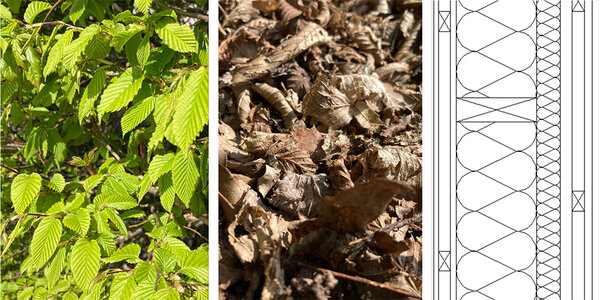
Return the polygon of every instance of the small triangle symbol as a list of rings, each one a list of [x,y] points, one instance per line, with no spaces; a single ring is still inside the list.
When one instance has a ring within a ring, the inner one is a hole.
[[[576,12],[583,12],[584,10],[583,5],[579,2],[581,1],[577,1],[577,2],[574,6],[573,11]]]

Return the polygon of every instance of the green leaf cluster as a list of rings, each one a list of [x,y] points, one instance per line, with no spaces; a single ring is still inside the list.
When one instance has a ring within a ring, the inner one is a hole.
[[[208,276],[206,206],[208,187],[208,146],[207,142],[208,106],[207,25],[204,21],[178,16],[176,12],[162,8],[177,6],[187,9],[191,2],[200,14],[207,12],[207,5],[197,5],[195,1],[174,1],[163,4],[147,0],[79,0],[45,1],[2,0],[0,11],[1,130],[2,134],[1,164],[2,274],[1,295],[11,299],[143,299],[206,299]]]

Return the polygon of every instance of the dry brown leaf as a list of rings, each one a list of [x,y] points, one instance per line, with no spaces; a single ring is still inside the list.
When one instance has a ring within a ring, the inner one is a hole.
[[[320,225],[344,232],[356,232],[364,229],[366,225],[383,213],[388,204],[396,194],[401,193],[414,194],[413,188],[404,183],[379,178],[357,185],[353,188],[339,192],[334,197],[328,196],[323,199],[318,206],[317,212]]]
[[[306,95],[303,100],[303,111],[305,116],[310,116],[316,119],[322,123],[333,129],[337,129],[347,125],[352,121],[352,103],[346,96],[335,87],[330,75],[321,72],[317,77],[311,90]]]
[[[349,173],[345,165],[344,160],[341,156],[333,159],[328,163],[329,179],[331,183],[333,190],[345,190],[354,187],[354,183],[352,181]]]
[[[258,178],[257,183],[257,189],[263,198],[266,196],[276,182],[278,181],[281,171],[272,167],[268,165],[264,165],[265,168],[264,173],[261,177]]]
[[[244,141],[247,151],[256,157],[272,157],[276,159],[282,169],[286,171],[293,171],[297,173],[310,172],[314,172],[317,168],[307,151],[301,150],[289,134],[264,133],[262,132],[255,131]]]
[[[237,5],[225,18],[223,23],[223,27],[229,27],[234,25],[239,22],[246,23],[252,19],[258,17],[260,14],[259,10],[253,7],[252,2],[254,0],[239,0]]]
[[[392,146],[376,147],[368,149],[358,157],[360,163],[362,168],[362,174],[357,181],[367,181],[373,178],[386,178],[395,181],[406,181],[413,177],[418,175],[421,171],[422,166],[421,159],[413,154],[405,151],[404,147]]]
[[[254,0],[252,3],[253,6],[258,9],[262,12],[266,14],[268,14],[278,9],[279,5],[278,1],[276,0]]]
[[[289,4],[287,0],[279,0],[279,10],[282,20],[282,22],[288,22],[295,18],[300,16],[302,15],[302,11],[293,6],[294,5]]]
[[[313,46],[322,44],[331,40],[329,34],[321,27],[314,23],[309,23],[297,34],[282,42],[277,48],[267,55],[258,57],[248,63],[237,66],[232,73],[232,83],[235,84],[243,82],[247,82],[261,77],[268,74],[272,70],[284,63],[294,58],[301,53]]]
[[[251,88],[258,93],[272,106],[280,113],[285,124],[286,128],[291,128],[297,119],[295,114],[287,98],[294,94],[290,94],[284,95],[284,93],[276,88],[273,87],[266,83],[255,83]]]
[[[298,174],[291,172],[286,172],[281,180],[276,183],[273,189],[273,196],[268,200],[270,204],[276,207],[281,211],[290,216],[296,217],[300,214],[304,216],[312,217],[316,211],[317,206],[321,200],[329,191],[329,185],[324,174]]]

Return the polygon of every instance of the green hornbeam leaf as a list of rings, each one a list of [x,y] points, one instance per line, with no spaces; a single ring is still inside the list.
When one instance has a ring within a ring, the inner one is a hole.
[[[158,186],[161,204],[166,211],[171,212],[174,203],[175,197],[175,191],[173,186],[172,177],[171,173],[167,173],[162,176],[158,179]]]
[[[109,257],[104,259],[105,262],[112,263],[121,261],[126,260],[133,260],[137,259],[140,253],[141,249],[140,245],[133,243],[135,244],[131,244],[124,246],[124,247],[117,250]]]
[[[119,232],[125,236],[125,238],[127,238],[128,232],[127,226],[125,224],[123,220],[117,212],[112,208],[107,208],[102,211],[102,214],[105,214],[112,223],[118,228]]]
[[[134,276],[131,276],[126,273],[117,273],[114,277],[111,284],[110,291],[110,295],[109,300],[123,300],[134,299],[131,298],[137,287],[136,281]]]
[[[124,135],[136,127],[145,120],[152,111],[154,107],[154,97],[152,96],[137,101],[126,111],[121,119],[122,134]]]
[[[125,72],[118,76],[113,78],[108,86],[104,91],[101,96],[100,102],[97,108],[100,121],[103,114],[120,110],[131,102],[141,87],[144,79],[144,73],[136,68],[128,68]]]
[[[155,155],[152,160],[148,168],[148,173],[150,177],[153,184],[157,181],[159,177],[163,175],[172,169],[173,162],[175,154],[173,153],[168,153],[164,155]]]
[[[120,53],[122,49],[125,45],[130,39],[132,37],[136,34],[144,30],[145,26],[135,24],[131,24],[127,30],[125,30],[119,31],[114,34],[110,45],[114,47],[116,51]]]
[[[64,188],[66,183],[64,178],[61,174],[57,173],[58,174],[54,174],[50,181],[49,181],[47,185],[48,187],[56,192],[62,192],[62,191]]]
[[[83,186],[86,191],[90,191],[91,190],[97,186],[104,180],[105,176],[104,174],[97,174],[89,177],[85,180]]]
[[[0,18],[3,20],[11,20],[12,18],[12,14],[8,8],[3,5],[0,5]]]
[[[79,239],[75,244],[71,252],[70,266],[75,282],[82,290],[86,291],[90,285],[93,278],[97,275],[100,268],[100,249],[97,242],[94,240]]]
[[[182,265],[186,257],[190,254],[190,250],[188,246],[180,239],[168,236],[169,237],[164,238],[163,242],[161,247],[171,253],[179,264]]]
[[[151,35],[150,33],[146,33],[146,34],[137,48],[136,53],[136,57],[139,64],[143,67],[147,63],[150,53],[150,46],[149,39]]]
[[[163,19],[157,24],[156,31],[165,44],[170,48],[176,51],[181,52],[197,52],[198,44],[196,40],[193,32],[189,26],[185,25],[180,25],[176,23],[170,23],[173,21],[168,19]]]
[[[78,233],[82,237],[86,237],[91,222],[91,218],[87,210],[83,208],[79,208],[76,214],[69,214],[63,218],[63,224],[67,227]]]
[[[147,261],[141,260],[136,266],[134,271],[134,275],[137,282],[140,282],[146,280],[155,280],[157,274],[156,269],[153,263]]]
[[[177,153],[174,158],[172,172],[172,178],[176,193],[184,204],[188,205],[196,189],[200,176],[194,158],[193,152],[187,149],[180,149]]]
[[[155,292],[155,280],[157,279],[147,279],[149,280],[144,280],[138,283],[138,284],[134,293],[131,298],[132,299],[150,299]]]
[[[135,7],[140,11],[144,13],[144,15],[147,15],[148,13],[149,7],[151,6],[152,2],[152,0],[134,0]]]
[[[65,260],[66,254],[66,247],[61,247],[56,252],[53,257],[48,267],[44,271],[48,282],[48,286],[49,290],[53,289],[61,274],[64,267]]]
[[[105,256],[110,256],[116,249],[116,245],[114,239],[110,236],[106,234],[99,234],[96,240],[101,249],[102,255]]]
[[[195,139],[207,122],[208,118],[208,71],[204,68],[198,70],[192,71],[185,83],[184,89],[177,102],[173,122],[176,139],[180,148],[186,148],[195,141]]]
[[[69,19],[74,23],[82,16],[84,12],[88,2],[88,0],[74,0],[69,12]]]
[[[78,116],[80,124],[81,124],[83,120],[92,110],[94,106],[96,100],[102,91],[104,87],[106,79],[106,74],[104,69],[99,69],[93,76],[86,88],[81,98],[78,112]]]
[[[35,230],[31,242],[29,252],[30,253],[31,265],[34,271],[39,270],[50,258],[56,249],[63,231],[61,223],[58,219],[51,217],[44,217]]]
[[[165,249],[161,248],[158,248],[153,250],[153,260],[156,264],[159,270],[163,272],[164,273],[168,273],[174,271],[176,266],[176,262],[175,258],[170,252]]]
[[[206,248],[201,248],[189,252],[185,259],[179,272],[192,278],[204,284],[208,284],[208,253]]]
[[[101,28],[96,24],[92,24],[84,29],[80,34],[78,38],[74,40],[63,50],[64,58],[63,63],[67,69],[73,71],[75,70],[75,66],[81,54],[83,53],[91,39],[98,33],[100,32]]]
[[[138,205],[137,201],[131,196],[126,194],[118,195],[111,195],[102,193],[94,198],[94,202],[98,208],[103,205],[107,207],[113,208],[119,210],[124,210],[133,208]]]
[[[51,8],[52,7],[49,3],[40,1],[32,1],[28,6],[25,12],[23,17],[25,22],[29,23],[29,24],[33,23],[34,20],[36,16],[42,12]]]
[[[36,197],[39,192],[41,188],[41,184],[42,180],[39,174],[33,173],[29,175],[25,174],[20,174],[16,176],[13,180],[11,187],[11,199],[14,208],[17,213],[23,213],[30,203]]]

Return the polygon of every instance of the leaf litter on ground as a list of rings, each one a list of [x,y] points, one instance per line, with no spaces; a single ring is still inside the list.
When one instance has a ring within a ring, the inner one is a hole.
[[[221,0],[219,60],[219,165],[220,240],[219,251],[220,265],[219,292],[223,299],[290,299],[295,298],[338,299],[346,297],[369,299],[419,299],[422,291],[422,232],[421,179],[422,175],[421,104],[421,0],[340,1],[336,0]]]

